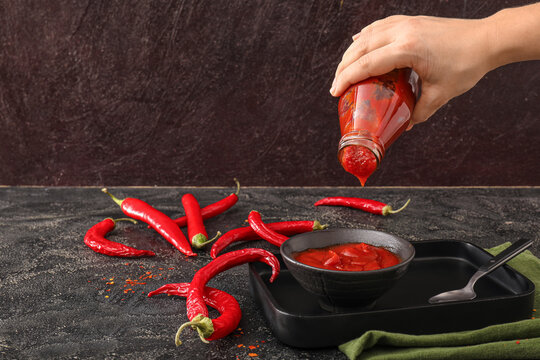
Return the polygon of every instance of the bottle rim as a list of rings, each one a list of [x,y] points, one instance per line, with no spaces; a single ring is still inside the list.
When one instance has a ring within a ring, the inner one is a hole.
[[[340,140],[338,146],[338,155],[346,146],[362,146],[366,148],[372,152],[376,158],[378,165],[383,158],[385,154],[385,149],[383,145],[374,137],[364,133],[358,132],[350,132],[343,136]]]

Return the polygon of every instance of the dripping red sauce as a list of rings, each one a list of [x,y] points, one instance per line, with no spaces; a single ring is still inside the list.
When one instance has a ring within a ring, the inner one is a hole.
[[[299,252],[293,253],[293,258],[299,262],[314,267],[332,270],[347,271],[362,271],[375,270],[390,267],[400,263],[399,257],[390,251],[382,247],[373,246],[365,243],[346,243],[320,248],[312,248]]]
[[[340,162],[345,170],[358,178],[362,186],[364,186],[369,176],[377,169],[378,163],[374,154],[367,148],[363,146],[356,146],[352,145],[344,148],[340,153]]]

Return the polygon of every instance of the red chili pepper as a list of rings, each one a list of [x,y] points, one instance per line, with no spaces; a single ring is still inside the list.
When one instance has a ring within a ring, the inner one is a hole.
[[[248,241],[259,240],[262,238],[249,226],[230,230],[218,239],[213,245],[210,251],[210,255],[214,258],[224,249],[232,243],[240,241]],[[266,224],[270,229],[286,236],[291,236],[296,234],[318,230],[322,230],[328,227],[327,225],[321,225],[319,221],[315,220],[316,221],[289,221],[270,223]]]
[[[188,235],[191,245],[196,248],[202,248],[207,244],[215,240],[215,239],[222,234],[219,231],[214,238],[208,240],[208,235],[204,225],[200,207],[198,202],[196,198],[191,194],[189,193],[182,196],[182,204],[186,213],[188,221]]]
[[[261,261],[272,267],[272,274],[270,278],[271,283],[278,276],[280,269],[279,260],[271,253],[265,250],[257,248],[250,248],[230,252],[222,255],[213,260],[196,272],[190,284],[189,291],[186,303],[187,311],[187,315],[190,321],[189,325],[198,330],[201,339],[209,339],[213,334],[212,323],[208,316],[208,310],[205,304],[203,295],[205,286],[208,281],[218,274],[228,269],[248,262]],[[179,328],[176,337],[176,344],[181,345],[179,338],[181,331],[185,328],[185,324]]]
[[[129,216],[138,220],[141,220],[149,225],[159,233],[170,243],[179,250],[179,251],[188,256],[198,256],[192,250],[190,245],[185,236],[180,229],[171,218],[143,201],[135,198],[128,198],[121,200],[110,194],[106,188],[102,189],[102,191],[110,196],[121,208],[124,213]]]
[[[288,237],[272,230],[262,221],[260,213],[252,209],[248,217],[248,221],[251,227],[254,231],[256,233],[263,239],[267,241],[276,246],[280,247],[282,243],[288,239]]]
[[[141,250],[116,242],[106,239],[105,237],[107,233],[113,230],[117,221],[130,221],[136,224],[136,220],[123,218],[119,219],[107,218],[96,224],[89,229],[85,235],[84,239],[84,243],[94,251],[105,255],[121,257],[132,257],[155,256],[154,252],[147,250]]]
[[[242,317],[241,309],[236,299],[231,295],[223,291],[209,287],[205,287],[203,297],[206,304],[216,309],[220,312],[220,316],[211,320],[212,327],[213,331],[211,336],[206,339],[201,337],[204,342],[215,340],[225,337],[236,329]],[[167,284],[149,293],[149,297],[159,294],[170,294],[178,296],[187,297],[190,283],[177,283],[175,284]],[[190,321],[182,326],[188,326],[193,325]],[[174,340],[180,342],[179,338]]]
[[[232,207],[238,200],[238,196],[240,189],[240,185],[236,178],[234,180],[237,185],[237,191],[222,199],[201,209],[201,215],[204,220],[211,218],[224,212]],[[173,220],[179,227],[183,227],[187,225],[187,215]]]
[[[324,205],[335,206],[343,206],[358,209],[375,214],[386,216],[387,215],[397,213],[403,210],[410,203],[410,198],[399,210],[393,210],[391,206],[378,201],[367,199],[352,197],[328,197],[322,199],[318,201],[313,205],[318,206]]]

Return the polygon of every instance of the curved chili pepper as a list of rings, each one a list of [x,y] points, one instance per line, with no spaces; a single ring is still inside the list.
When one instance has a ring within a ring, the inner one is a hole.
[[[211,326],[212,322],[208,315],[208,310],[205,304],[203,295],[206,283],[215,276],[220,273],[235,266],[250,262],[260,261],[265,263],[272,267],[272,274],[269,281],[273,282],[278,275],[280,270],[279,260],[271,253],[265,250],[257,248],[250,248],[230,252],[222,255],[213,260],[196,272],[190,284],[186,303],[188,320],[190,320],[189,325],[197,330],[201,339],[207,339],[211,337],[214,331]],[[182,343],[179,339],[181,331],[187,326],[186,323],[179,328],[175,338],[177,346]]]
[[[132,257],[155,256],[154,252],[147,250],[141,250],[116,242],[106,239],[105,237],[107,233],[113,230],[117,221],[130,221],[136,224],[136,220],[123,218],[118,219],[107,218],[93,226],[88,230],[84,237],[84,243],[94,251],[105,255],[121,257]]]
[[[206,304],[216,309],[220,312],[220,316],[211,320],[213,332],[211,336],[206,339],[202,338],[204,342],[215,340],[225,337],[236,329],[241,319],[242,313],[237,300],[231,295],[223,291],[209,287],[205,287],[203,297]],[[178,296],[187,297],[190,283],[176,283],[174,284],[166,284],[148,294],[149,297],[164,293]],[[189,322],[182,326],[189,326],[193,324]]]
[[[196,248],[202,248],[207,244],[215,240],[222,233],[218,232],[214,238],[208,240],[208,235],[204,225],[200,207],[198,202],[194,195],[188,193],[182,196],[182,204],[186,213],[188,221],[188,235],[191,245]]]
[[[282,243],[288,239],[288,237],[272,230],[262,221],[260,213],[252,209],[248,217],[248,221],[251,227],[254,231],[256,233],[263,239],[279,247],[280,247]]]
[[[224,212],[229,209],[238,202],[238,196],[240,189],[240,184],[237,179],[233,179],[236,183],[237,187],[237,191],[222,199],[212,204],[206,206],[201,209],[201,215],[204,220],[211,218]],[[187,225],[187,216],[183,216],[173,220],[179,227],[183,227]]]
[[[326,205],[331,206],[343,206],[362,210],[371,213],[385,216],[391,214],[397,213],[401,211],[406,208],[410,201],[410,198],[399,210],[393,210],[391,206],[378,201],[367,199],[352,197],[329,197],[321,199],[314,204],[316,206]]]
[[[118,199],[105,188],[101,190],[110,196],[121,208],[124,213],[129,216],[138,220],[141,220],[149,225],[159,233],[170,243],[181,252],[188,256],[198,256],[192,250],[190,245],[185,236],[172,219],[163,213],[141,200],[133,198],[127,198],[123,200]]]
[[[216,241],[212,246],[210,253],[211,257],[214,258],[224,249],[232,243],[240,241],[247,241],[260,240],[261,238],[250,226],[233,229],[227,232]],[[329,225],[321,225],[319,221],[315,220],[313,221],[288,221],[271,223],[267,223],[266,226],[272,230],[284,235],[289,236],[301,233],[325,229]]]

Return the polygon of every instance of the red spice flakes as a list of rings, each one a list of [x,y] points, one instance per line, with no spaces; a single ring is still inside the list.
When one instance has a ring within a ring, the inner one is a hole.
[[[133,280],[128,278],[128,279],[125,280],[125,283],[131,285],[144,285],[147,283],[145,282],[141,282],[138,280]]]
[[[170,268],[167,269],[169,270],[174,270],[174,267],[170,267]]]
[[[130,264],[128,263],[124,263],[125,266],[128,266]]]
[[[245,347],[245,345],[241,344],[237,345],[238,349],[239,348]]]
[[[251,357],[258,357],[258,354],[256,353],[249,353],[247,354]]]
[[[247,347],[252,350],[257,348],[257,346],[250,345],[250,346]]]

